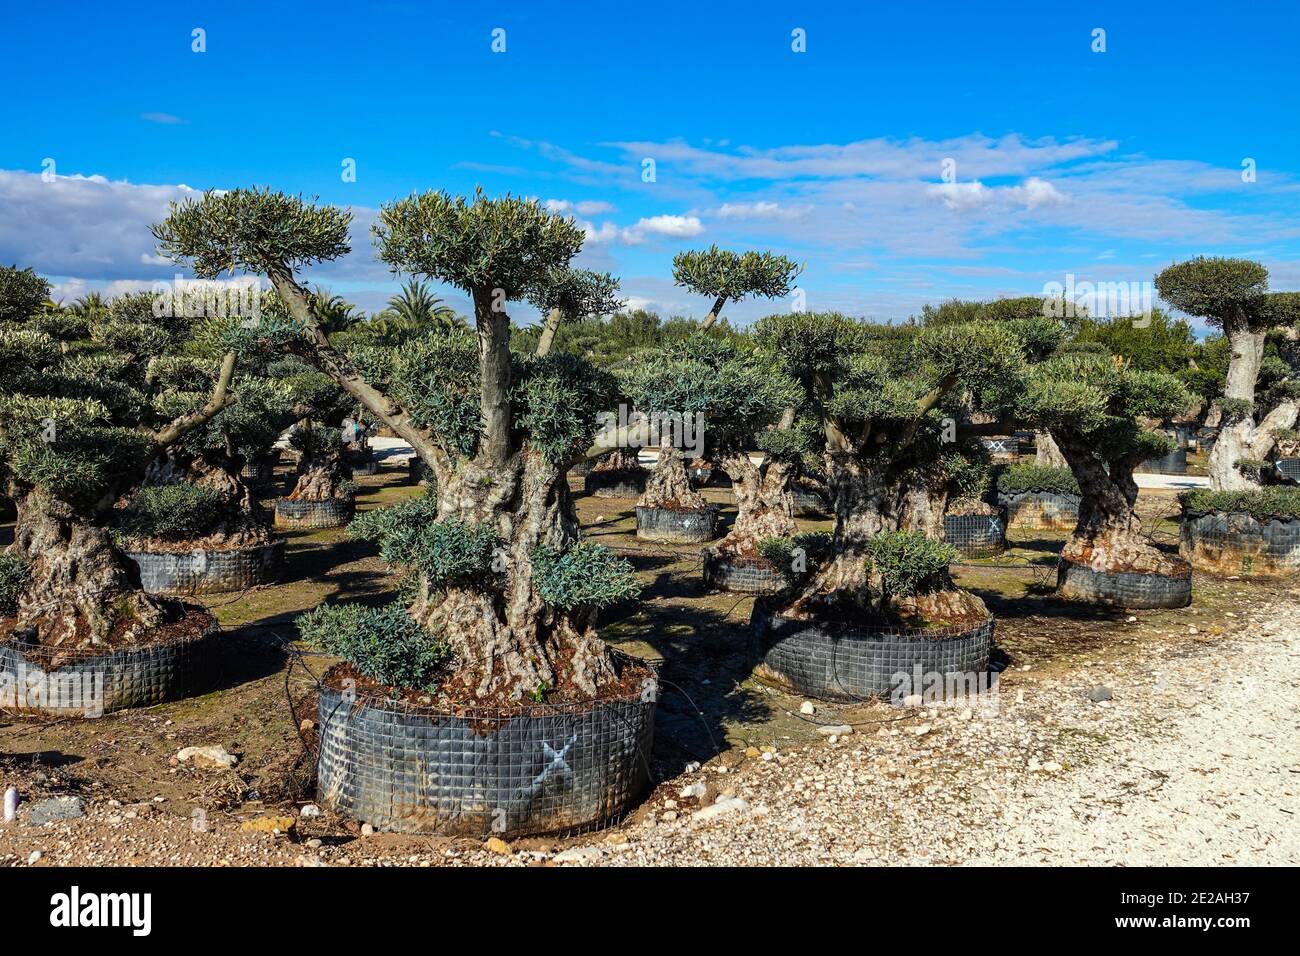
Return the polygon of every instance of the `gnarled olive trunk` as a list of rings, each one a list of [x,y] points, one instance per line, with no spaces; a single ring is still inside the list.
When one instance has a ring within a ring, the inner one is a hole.
[[[30,562],[30,578],[19,598],[17,629],[35,628],[38,642],[44,646],[86,647],[104,643],[119,622],[127,622],[119,640],[131,644],[165,620],[162,607],[140,589],[138,574],[113,543],[102,517],[88,519],[75,513],[64,503],[34,490],[16,498],[17,517],[14,547]]]
[[[945,476],[927,475],[910,482],[903,493],[899,526],[901,530],[918,531],[935,540],[944,540],[944,518],[947,508],[949,496],[948,480]]]
[[[566,682],[591,695],[615,675],[607,647],[595,636],[593,613],[572,613],[545,604],[533,574],[532,551],[541,543],[562,551],[578,540],[578,522],[564,473],[537,454],[524,450],[511,455],[503,464],[490,464],[480,459],[462,463],[439,484],[438,519],[490,524],[502,543],[495,564],[500,571],[490,580],[433,593],[425,586],[411,609],[411,615],[432,634],[447,641],[457,659],[456,676],[480,700],[512,698]]]
[[[691,487],[682,454],[678,449],[669,445],[660,446],[658,460],[646,483],[646,489],[637,504],[643,507],[669,507],[679,509],[704,509],[708,502]]]
[[[1252,415],[1248,415],[1223,423],[1217,437],[1208,462],[1208,474],[1212,487],[1218,490],[1237,490],[1257,487],[1256,483],[1237,469],[1236,463],[1242,459],[1254,457],[1252,446],[1258,437]],[[1243,327],[1227,331],[1231,352],[1223,398],[1254,403],[1256,385],[1264,351],[1266,333]]]
[[[1135,510],[1138,488],[1133,478],[1134,461],[1104,461],[1090,442],[1077,436],[1057,434],[1057,442],[1081,490],[1078,524],[1072,537],[1062,549],[1061,559],[1101,572],[1132,572],[1171,575],[1185,574],[1185,565],[1181,560],[1162,553],[1149,539]]]
[[[597,463],[593,466],[593,470],[606,471],[628,471],[640,468],[638,449],[627,447],[618,447],[598,459]]]
[[[757,464],[742,450],[724,457],[721,465],[732,480],[738,512],[731,530],[717,545],[717,550],[738,554],[756,554],[759,540],[794,536],[798,530],[793,515],[792,485],[797,469],[792,462],[768,456],[761,464]]]
[[[833,556],[815,575],[787,612],[797,615],[824,605],[853,606],[866,610],[872,607],[870,584],[866,560],[866,544],[875,536],[885,532],[899,530],[902,518],[901,500],[905,491],[880,468],[873,467],[851,452],[828,451],[825,456],[829,490],[834,513]]]

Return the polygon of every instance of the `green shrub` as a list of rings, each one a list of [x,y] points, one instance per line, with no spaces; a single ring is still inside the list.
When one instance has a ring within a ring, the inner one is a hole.
[[[380,552],[384,560],[408,566],[412,571],[422,575],[434,590],[455,586],[477,587],[486,583],[487,578],[501,568],[494,569],[494,557],[500,542],[491,526],[484,523],[470,523],[455,518],[416,526],[404,527],[390,536]]]
[[[921,532],[901,531],[879,534],[866,543],[870,568],[880,575],[882,590],[886,597],[903,597],[942,589],[949,585],[948,564],[959,555],[956,549]]]
[[[791,537],[765,538],[758,541],[758,549],[761,556],[792,581],[806,580],[831,551],[832,536],[825,532],[804,532]]]
[[[187,483],[178,483],[158,486],[147,486],[138,490],[119,517],[119,528],[128,537],[149,538],[176,541],[200,539],[211,533],[221,519],[224,504],[218,491],[210,486]]]
[[[30,569],[24,556],[15,552],[5,551],[0,553],[0,616],[7,616],[16,612],[18,596],[29,581]]]
[[[1188,490],[1180,494],[1179,499],[1185,514],[1198,515],[1215,511],[1245,513],[1263,521],[1274,517],[1285,519],[1300,518],[1300,488],[1278,486],[1259,489],[1231,491],[1215,491],[1203,488]]]
[[[304,641],[324,652],[341,657],[353,665],[362,675],[385,685],[434,693],[440,675],[450,656],[446,643],[429,634],[414,621],[403,607],[395,603],[377,609],[351,603],[336,605],[323,605],[297,617],[296,623]]]
[[[428,489],[426,493],[389,507],[372,509],[359,514],[347,525],[347,535],[353,539],[374,541],[384,552],[390,541],[400,541],[408,530],[426,527],[437,520],[437,497],[434,489]],[[409,563],[408,559],[398,563]]]
[[[1010,465],[998,477],[997,486],[1000,491],[1010,494],[1033,491],[1066,495],[1080,495],[1080,488],[1072,472],[1067,468],[1058,468],[1026,463]]]
[[[1251,417],[1254,412],[1254,403],[1246,399],[1221,398],[1219,402],[1219,406],[1222,414],[1222,421],[1225,426],[1237,421]]]
[[[643,589],[630,562],[617,557],[605,546],[582,541],[562,552],[542,544],[533,550],[530,556],[538,592],[546,604],[568,610],[578,607],[602,607],[638,597]]]
[[[1292,428],[1281,428],[1273,430],[1275,440],[1281,442],[1292,442],[1300,440],[1300,431]]]

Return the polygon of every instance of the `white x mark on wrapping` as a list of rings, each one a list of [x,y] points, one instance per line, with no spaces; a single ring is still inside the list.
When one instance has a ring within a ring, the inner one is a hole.
[[[996,535],[1000,530],[1000,522],[998,517],[994,516],[989,518],[989,530]]]
[[[532,783],[532,789],[537,789],[553,774],[572,774],[571,768],[567,765],[566,758],[571,748],[576,742],[576,734],[569,738],[561,750],[557,752],[550,744],[544,741],[542,742],[543,756],[548,762],[542,770],[534,779]]]

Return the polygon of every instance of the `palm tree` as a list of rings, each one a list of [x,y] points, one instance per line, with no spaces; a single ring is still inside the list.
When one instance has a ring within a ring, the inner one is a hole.
[[[356,307],[339,296],[331,293],[325,288],[317,286],[313,295],[315,308],[322,327],[327,335],[346,330],[360,321],[363,317],[355,311]]]
[[[389,299],[385,313],[381,313],[381,318],[387,318],[391,312],[391,319],[399,328],[420,329],[432,327],[450,328],[460,324],[459,318],[454,310],[443,301],[430,293],[427,281],[412,279],[402,285],[400,292]]]
[[[97,322],[107,314],[108,308],[107,303],[99,292],[92,291],[75,300],[71,307],[71,311],[93,323]]]

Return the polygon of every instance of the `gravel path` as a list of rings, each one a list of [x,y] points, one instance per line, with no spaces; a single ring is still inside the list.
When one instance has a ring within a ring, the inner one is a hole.
[[[247,816],[193,821],[146,804],[126,807],[92,797],[85,817],[35,826],[26,821],[0,828],[0,864],[400,865],[985,864],[1295,864],[1300,861],[1300,740],[1300,607],[1289,605],[1238,612],[1234,633],[1201,633],[1189,622],[1154,639],[1126,641],[1050,670],[1015,667],[1003,674],[994,710],[857,708],[854,733],[792,750],[762,744],[729,752],[660,786],[633,817],[615,830],[568,841],[529,840],[491,850],[474,842],[433,840],[386,834],[360,836],[326,817],[292,819],[291,835],[249,832]],[[820,704],[807,721],[835,723],[839,714]],[[57,780],[22,782],[27,789],[57,793]]]

